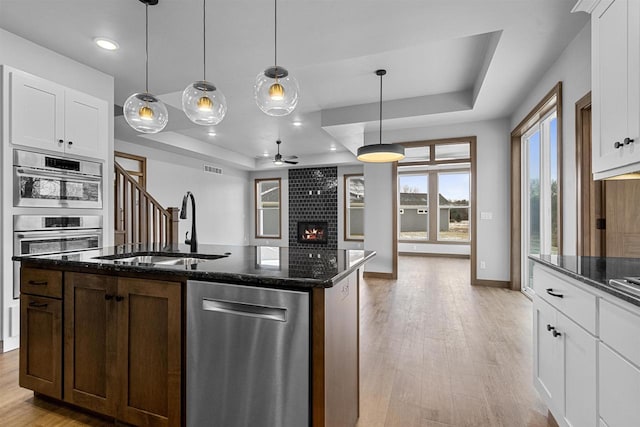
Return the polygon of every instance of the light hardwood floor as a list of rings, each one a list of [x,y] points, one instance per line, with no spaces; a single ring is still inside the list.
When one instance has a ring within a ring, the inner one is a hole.
[[[531,328],[531,302],[520,293],[502,289],[473,287],[469,286],[469,260],[440,258],[399,257],[399,280],[366,279],[361,289],[361,410],[358,427],[431,427],[462,426],[547,427],[547,410],[532,387]],[[15,426],[105,426],[113,424],[92,416],[34,398],[32,392],[18,387],[18,351],[0,355],[0,425]]]
[[[361,289],[361,414],[358,427],[420,427],[471,426],[538,427],[547,426],[547,410],[532,386],[532,303],[521,293],[502,289],[470,286],[469,260],[444,258],[400,257],[398,281],[366,279]]]

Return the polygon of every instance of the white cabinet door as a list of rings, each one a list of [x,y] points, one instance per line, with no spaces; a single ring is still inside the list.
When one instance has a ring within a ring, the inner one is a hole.
[[[64,150],[62,142],[64,137],[64,89],[60,86],[53,83],[17,72],[10,72],[10,143],[51,150],[60,151]]]
[[[557,328],[557,310],[536,295],[534,295],[534,385],[549,407],[554,413],[564,407],[564,389],[563,372],[564,358],[562,340],[562,336],[554,337],[553,333]]]
[[[599,353],[599,415],[608,427],[635,427],[640,426],[640,370],[616,353],[601,341],[598,345]]]
[[[593,138],[592,157],[594,174],[640,162],[640,58],[640,3],[634,0],[603,0],[592,13],[592,74],[593,114]],[[626,137],[633,142],[625,144]]]
[[[562,314],[558,313],[557,331],[563,335],[556,337],[561,338],[564,345],[564,371],[565,395],[564,418],[568,425],[576,427],[595,427],[598,421],[596,406],[597,385],[596,381],[597,373],[596,364],[597,340],[586,331]]]
[[[88,95],[72,90],[66,90],[65,95],[65,140],[64,144],[66,153],[104,159],[107,145],[107,116],[108,112],[106,102]]]

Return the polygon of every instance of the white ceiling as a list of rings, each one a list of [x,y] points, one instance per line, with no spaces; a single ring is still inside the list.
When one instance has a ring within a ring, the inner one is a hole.
[[[509,116],[519,101],[586,23],[589,15],[569,12],[576,0],[512,0],[490,1],[468,0],[278,0],[278,61],[299,79],[302,100],[292,115],[279,119],[264,115],[253,102],[253,83],[257,74],[273,63],[273,0],[207,0],[207,76],[226,96],[229,108],[225,121],[215,127],[216,136],[208,136],[209,129],[192,124],[179,109],[181,92],[189,83],[202,77],[202,0],[160,0],[158,5],[149,8],[150,42],[150,90],[169,105],[169,124],[163,133],[142,138],[128,127],[121,116],[116,118],[116,138],[230,164],[243,169],[261,169],[273,167],[270,161],[257,159],[264,154],[275,155],[275,139],[282,138],[282,154],[299,156],[301,165],[354,163],[353,152],[362,141],[364,132],[378,129],[379,82],[374,70],[384,68],[385,129],[399,129]],[[121,106],[131,93],[144,90],[144,4],[134,0],[0,0],[0,27],[43,46],[115,76],[115,102]],[[96,47],[92,40],[98,36],[113,38],[121,47],[112,53]],[[292,125],[294,120],[302,121],[300,128]]]

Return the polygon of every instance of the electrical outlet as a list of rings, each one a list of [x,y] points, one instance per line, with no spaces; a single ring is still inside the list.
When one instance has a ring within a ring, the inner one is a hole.
[[[484,261],[480,261],[480,269],[486,269],[486,262]]]

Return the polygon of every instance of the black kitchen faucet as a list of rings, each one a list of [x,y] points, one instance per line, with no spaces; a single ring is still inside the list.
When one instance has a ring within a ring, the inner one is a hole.
[[[189,232],[186,232],[185,239],[185,244],[190,245],[190,252],[195,253],[198,251],[197,237],[196,230],[196,203],[193,194],[188,190],[183,198],[182,205],[180,213],[180,219],[187,219],[187,201],[189,197],[191,198],[192,216],[191,238],[189,238]]]

